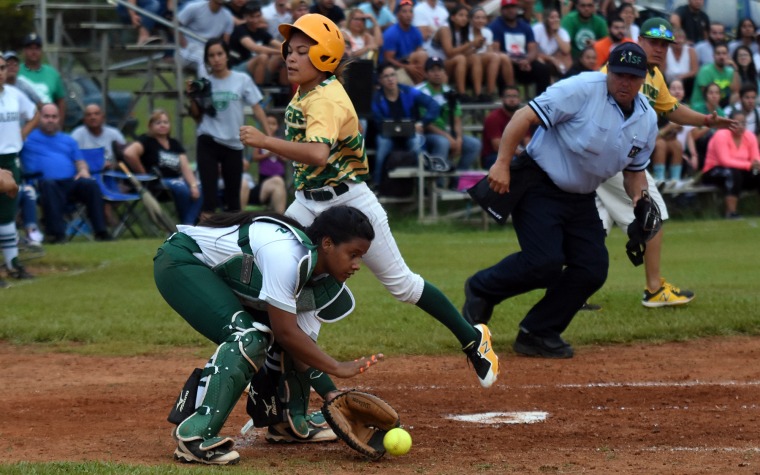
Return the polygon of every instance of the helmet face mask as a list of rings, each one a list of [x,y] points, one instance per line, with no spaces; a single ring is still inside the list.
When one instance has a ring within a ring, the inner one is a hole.
[[[278,29],[285,39],[281,51],[283,59],[287,60],[287,45],[295,30],[301,32],[316,43],[309,48],[309,57],[314,67],[321,71],[333,73],[339,65],[345,50],[345,39],[336,24],[321,14],[308,14],[301,17],[293,24],[281,24]]]

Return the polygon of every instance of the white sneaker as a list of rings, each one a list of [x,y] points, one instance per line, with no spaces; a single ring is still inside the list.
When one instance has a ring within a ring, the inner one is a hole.
[[[36,228],[31,228],[27,230],[27,238],[29,246],[41,247],[44,239],[44,235],[40,232],[38,228],[34,227]]]

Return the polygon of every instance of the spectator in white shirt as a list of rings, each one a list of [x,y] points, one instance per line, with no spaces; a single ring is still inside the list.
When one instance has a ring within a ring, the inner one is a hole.
[[[84,114],[83,125],[78,126],[72,131],[71,135],[78,144],[80,149],[91,149],[103,147],[105,151],[105,168],[112,169],[118,168],[113,155],[112,143],[115,142],[122,146],[126,144],[123,134],[117,129],[106,124],[105,116],[101,108],[98,104],[90,104],[85,107]]]
[[[274,39],[281,42],[284,40],[278,29],[279,25],[285,23],[292,23],[293,19],[289,4],[287,0],[273,0],[272,2],[261,9],[262,14],[267,23],[267,30]]]

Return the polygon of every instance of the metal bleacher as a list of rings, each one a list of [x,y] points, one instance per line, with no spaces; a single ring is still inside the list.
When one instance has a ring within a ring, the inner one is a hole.
[[[109,106],[108,92],[112,87],[112,78],[127,77],[134,79],[133,99],[125,118],[130,116],[140,101],[147,101],[148,110],[154,109],[154,100],[161,97],[174,99],[174,110],[170,111],[174,122],[173,131],[182,131],[182,120],[186,113],[184,109],[184,73],[178,53],[179,31],[188,36],[198,36],[178,26],[176,18],[172,21],[156,16],[137,7],[127,0],[23,0],[19,6],[33,9],[36,30],[42,39],[46,61],[59,71],[69,92],[73,78],[77,75],[86,75],[93,79],[102,91],[102,105],[106,113]],[[141,14],[148,15],[174,35],[167,44],[136,45],[132,26],[119,21],[116,11],[116,5],[122,5]],[[118,123],[120,129],[126,124]]]

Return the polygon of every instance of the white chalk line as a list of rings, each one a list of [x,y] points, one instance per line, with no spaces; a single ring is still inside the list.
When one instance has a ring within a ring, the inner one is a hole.
[[[692,381],[651,381],[629,382],[603,382],[581,383],[572,383],[548,385],[521,385],[517,386],[509,385],[498,385],[489,389],[489,391],[498,390],[510,391],[515,390],[554,389],[564,389],[625,388],[629,387],[634,388],[701,387],[755,387],[760,386],[760,381],[736,381],[732,380],[724,381],[708,381],[694,380]],[[394,389],[405,390],[441,390],[464,389],[463,385],[396,385]],[[370,386],[356,386],[365,390],[380,389]],[[381,389],[388,389],[386,385]]]
[[[749,452],[760,453],[760,447],[745,447],[747,448],[739,447],[648,447],[635,450],[641,450],[649,452],[736,452],[740,453]]]

